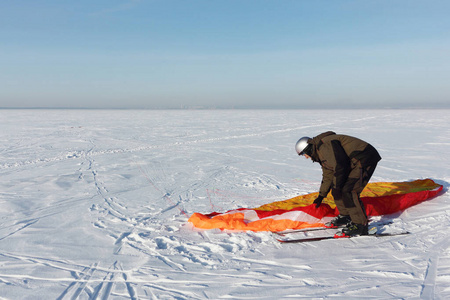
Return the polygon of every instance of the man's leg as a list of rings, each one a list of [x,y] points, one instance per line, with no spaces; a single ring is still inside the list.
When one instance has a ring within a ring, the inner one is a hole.
[[[351,218],[353,223],[358,224],[366,225],[368,221],[364,206],[360,198],[360,194],[369,181],[374,172],[376,165],[372,165],[364,168],[358,163],[356,167],[350,172],[348,180],[344,186],[342,191],[343,195],[342,197],[344,206]]]

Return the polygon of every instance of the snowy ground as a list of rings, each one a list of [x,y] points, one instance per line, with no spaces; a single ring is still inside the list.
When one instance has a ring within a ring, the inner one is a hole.
[[[450,299],[450,197],[447,191],[450,184],[450,110],[429,110],[269,111],[157,111],[45,110],[0,110],[0,299],[296,299],[301,298]],[[238,233],[193,230],[186,222],[193,212],[223,211],[241,207],[256,207],[263,204],[317,191],[321,179],[320,166],[295,155],[294,144],[301,136],[318,134],[327,130],[354,135],[373,143],[383,157],[372,181],[404,181],[430,177],[445,187],[440,196],[414,207],[398,215],[384,217],[394,221],[389,230],[409,229],[412,235],[380,238],[364,237],[348,240],[332,240],[306,244],[279,244],[270,233]]]

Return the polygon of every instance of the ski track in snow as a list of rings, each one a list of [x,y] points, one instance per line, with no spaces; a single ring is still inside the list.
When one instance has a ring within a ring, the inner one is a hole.
[[[0,295],[6,299],[256,299],[311,298],[445,299],[450,297],[450,245],[448,234],[450,215],[448,190],[450,179],[447,147],[450,143],[448,111],[408,111],[396,110],[362,111],[60,111],[8,110],[0,112],[1,127],[0,172],[2,179],[0,193]],[[379,149],[383,157],[372,181],[399,181],[430,177],[445,185],[445,192],[438,197],[397,215],[384,217],[395,222],[385,230],[411,230],[413,235],[384,238],[362,237],[357,239],[329,241],[308,244],[280,245],[270,233],[203,231],[193,229],[186,222],[192,212],[220,211],[242,207],[252,207],[316,191],[320,184],[320,167],[294,156],[293,144],[303,135],[314,135],[327,130],[354,135],[369,141]],[[427,142],[418,147],[417,136],[427,137]]]

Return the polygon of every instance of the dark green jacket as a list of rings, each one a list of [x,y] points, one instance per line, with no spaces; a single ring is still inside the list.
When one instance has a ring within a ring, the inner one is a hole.
[[[319,162],[322,168],[323,176],[319,194],[325,198],[332,188],[341,190],[348,178],[350,171],[354,168],[358,168],[376,164],[381,158],[376,149],[365,141],[350,136],[337,134],[331,131],[327,131],[307,141],[313,146],[311,158],[316,162]]]

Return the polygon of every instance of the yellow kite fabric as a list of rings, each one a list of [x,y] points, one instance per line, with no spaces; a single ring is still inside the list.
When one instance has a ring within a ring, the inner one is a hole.
[[[312,193],[285,200],[266,204],[257,208],[243,208],[220,213],[215,212],[208,214],[194,213],[188,220],[196,227],[202,229],[213,229],[249,231],[269,231],[276,232],[291,229],[298,229],[310,227],[320,227],[325,225],[323,218],[337,216],[338,212],[331,195],[324,199],[320,207],[316,208],[313,202],[319,193]],[[405,209],[435,196],[442,191],[443,187],[430,179],[407,182],[381,182],[369,183],[360,195],[368,216],[375,216],[391,214]]]

